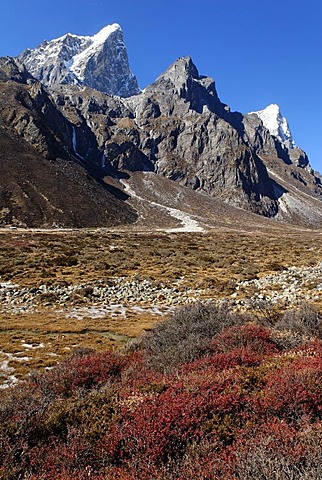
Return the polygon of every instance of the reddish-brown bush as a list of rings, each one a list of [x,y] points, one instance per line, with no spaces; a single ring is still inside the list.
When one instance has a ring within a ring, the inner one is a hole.
[[[156,372],[154,361],[146,363],[145,352],[139,348],[122,354],[82,352],[48,372],[0,393],[0,479],[5,480],[86,480],[212,480],[291,479],[316,480],[321,477],[322,427],[322,340],[316,340],[299,346],[295,349],[281,351],[275,340],[277,334],[267,329],[249,323],[224,329],[217,326],[209,328],[206,349],[195,351],[190,362],[178,363],[178,356],[172,367]],[[210,317],[206,311],[204,320],[207,325]],[[187,331],[191,342],[192,323]],[[155,356],[159,358],[161,351],[160,343]]]
[[[303,416],[311,420],[322,419],[322,358],[307,357],[297,359],[291,364],[269,375],[262,393],[261,409],[266,411],[271,415],[277,416],[280,418],[285,418],[289,421],[296,422],[300,421]]]
[[[48,372],[45,377],[37,376],[34,382],[39,386],[41,391],[46,390],[47,395],[66,397],[70,397],[76,392],[87,391],[93,388],[97,388],[105,384],[113,382],[119,377],[124,364],[123,358],[110,352],[104,353],[94,353],[87,355],[73,356],[68,360],[60,364],[54,369]]]

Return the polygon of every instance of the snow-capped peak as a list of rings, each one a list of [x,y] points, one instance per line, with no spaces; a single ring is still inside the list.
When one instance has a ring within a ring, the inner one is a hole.
[[[123,31],[122,30],[119,24],[115,23],[114,24],[105,26],[97,33],[91,37],[90,37],[93,41],[95,43],[103,43],[113,32],[118,31],[116,30]]]
[[[58,44],[63,42],[67,39],[69,38],[73,38],[83,40],[87,40],[92,37],[87,36],[83,36],[74,34],[69,32],[57,38],[53,39],[49,41],[45,40],[42,45],[55,44],[55,43]]]
[[[250,112],[250,114],[256,114],[260,118],[264,125],[269,131],[273,136],[277,137],[280,142],[290,149],[296,148],[296,145],[294,141],[286,118],[282,116],[279,106],[276,104],[271,104],[264,109],[259,111]]]
[[[60,84],[68,84],[85,85],[110,94],[122,96],[129,96],[139,93],[137,80],[130,70],[122,29],[118,23],[106,26],[93,36],[82,36],[69,33],[50,41],[45,41],[38,47],[32,50],[28,49],[18,57],[32,75],[48,86]]]
[[[44,44],[55,43],[60,43],[64,41],[68,37],[87,41],[90,40],[97,43],[102,43],[108,38],[110,34],[117,30],[123,31],[122,30],[120,25],[116,23],[113,23],[115,24],[105,26],[97,33],[92,36],[88,36],[74,34],[69,32],[57,38],[53,39],[50,41],[44,41]]]

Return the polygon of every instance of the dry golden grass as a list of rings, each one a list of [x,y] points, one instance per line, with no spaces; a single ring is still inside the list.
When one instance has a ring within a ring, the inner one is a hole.
[[[130,339],[140,334],[144,329],[148,328],[161,317],[148,314],[137,314],[130,312],[126,319],[116,317],[94,318],[84,317],[83,319],[67,318],[64,312],[60,313],[44,308],[38,312],[29,314],[9,315],[0,314],[0,365],[4,361],[9,359],[8,370],[0,371],[0,385],[10,374],[14,374],[17,378],[22,378],[35,369],[44,369],[52,366],[64,358],[70,355],[75,348],[88,348],[100,351],[122,347]],[[23,356],[23,361],[18,360]],[[14,367],[14,371],[9,370]]]
[[[134,233],[95,231],[46,232],[24,231],[0,231],[0,282],[10,281],[23,286],[38,287],[42,284],[57,285],[71,285],[88,284],[97,280],[112,282],[118,277],[135,277],[142,280],[147,279],[160,284],[171,285],[180,279],[180,289],[192,288],[205,290],[204,297],[221,298],[234,292],[236,282],[251,279],[278,272],[289,266],[311,266],[322,260],[322,238],[319,232],[293,229],[289,231],[279,230],[270,236],[261,232],[250,234],[243,232],[219,230],[201,234]],[[140,334],[158,320],[161,316],[128,310],[127,317],[106,315],[102,318],[70,318],[66,316],[69,307],[40,307],[37,312],[13,314],[3,311],[0,317],[0,358],[0,363],[9,358],[6,354],[14,354],[8,365],[19,379],[34,369],[49,367],[68,354],[75,348],[92,348],[99,350],[118,348],[130,338]],[[35,348],[24,348],[21,344],[33,344]],[[31,358],[23,361],[16,360],[19,356]],[[2,378],[11,373],[3,372]]]
[[[54,233],[0,233],[0,275],[2,281],[10,280],[26,286],[45,284],[77,284],[100,279],[112,279],[119,276],[137,276],[169,283],[182,276],[186,277],[187,285],[207,279],[215,283],[231,279],[240,280],[281,270],[290,265],[308,265],[317,263],[321,256],[322,239],[318,232],[302,231],[283,234],[282,230],[272,237],[262,234],[252,234],[220,231],[203,234],[168,234],[112,233],[77,231]]]

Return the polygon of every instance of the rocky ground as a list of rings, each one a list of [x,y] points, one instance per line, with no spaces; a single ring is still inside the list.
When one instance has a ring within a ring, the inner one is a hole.
[[[118,277],[110,285],[106,285],[103,280],[100,280],[85,284],[64,286],[50,285],[43,284],[38,287],[22,287],[16,284],[9,282],[0,283],[1,311],[7,313],[32,313],[43,307],[65,309],[68,316],[75,312],[89,309],[98,311],[107,312],[115,310],[121,306],[127,308],[136,306],[140,311],[151,306],[166,310],[170,307],[184,304],[202,297],[207,291],[203,289],[182,288],[180,279],[170,287],[145,280],[141,281],[134,278]]]
[[[259,279],[239,282],[236,287],[236,292],[230,296],[234,299],[232,304],[247,308],[251,308],[258,303],[263,302],[280,307],[286,308],[299,305],[304,302],[314,303],[322,301],[322,264],[320,261],[317,265],[310,267],[299,267],[293,266],[282,272],[265,276]]]
[[[22,287],[11,282],[0,282],[1,312],[6,314],[29,313],[38,311],[44,307],[65,311],[67,317],[81,318],[85,316],[120,315],[126,318],[126,310],[131,309],[139,312],[148,311],[160,313],[169,311],[173,307],[206,298],[211,299],[216,295],[212,288],[190,288],[183,286],[184,280],[180,279],[168,286],[151,281],[125,277],[116,277],[111,284],[107,284],[102,280],[76,285],[62,286],[41,284],[37,287]],[[322,261],[316,265],[309,267],[299,267],[291,266],[281,272],[264,276],[259,278],[237,282],[234,293],[224,297],[225,301],[236,307],[251,309],[258,302],[265,302],[285,308],[298,305],[304,301],[311,302],[322,301]]]

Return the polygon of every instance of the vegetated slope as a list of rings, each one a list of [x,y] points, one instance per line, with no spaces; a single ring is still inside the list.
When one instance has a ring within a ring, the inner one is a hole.
[[[104,187],[88,175],[84,169],[75,162],[61,159],[53,161],[46,160],[33,148],[24,141],[13,135],[4,127],[0,127],[0,225],[12,224],[17,226],[42,227],[50,227],[54,226],[67,227],[106,226],[118,225],[135,221],[136,215],[133,209],[107,191]]]
[[[17,478],[69,480],[93,479],[190,480],[251,480],[258,478],[281,480],[286,478],[318,480],[321,476],[322,418],[322,400],[321,377],[322,371],[321,314],[307,306],[281,316],[274,314],[261,318],[240,316],[211,304],[197,304],[177,311],[167,320],[121,354],[78,351],[67,361],[41,376],[34,376],[20,386],[0,392],[0,403],[1,479]]]

